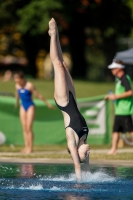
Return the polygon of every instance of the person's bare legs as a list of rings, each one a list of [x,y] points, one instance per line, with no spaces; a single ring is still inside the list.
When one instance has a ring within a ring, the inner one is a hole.
[[[35,114],[35,107],[34,106],[30,106],[27,111],[27,120],[26,124],[27,128],[27,139],[28,145],[25,153],[27,153],[27,154],[32,152],[33,150],[33,141],[34,137],[33,133],[32,128],[33,123]]]
[[[24,140],[25,146],[23,150],[21,152],[25,153],[27,149],[28,145],[27,132],[26,121],[27,123],[27,114],[23,107],[21,105],[20,110],[20,120],[22,125],[23,131]]]
[[[107,153],[109,154],[107,155],[116,154],[117,147],[119,139],[119,133],[118,132],[114,132],[112,136],[112,145],[111,150]]]
[[[55,93],[54,95],[57,102],[60,106],[66,106],[69,100],[68,93],[69,92],[68,89],[66,80],[65,69],[63,65],[63,61],[61,57],[60,56],[58,49],[57,42],[57,29],[56,24],[54,20],[55,19],[51,19],[49,23],[49,35],[51,36],[50,45],[50,57],[54,68],[55,76],[54,78],[55,84],[54,83],[55,89]]]
[[[62,52],[59,39],[58,28],[56,32],[57,32],[57,48],[59,53],[59,57],[63,64],[63,65],[65,68],[66,82],[67,82],[68,90],[72,92],[72,93],[75,98],[76,101],[76,95],[74,86],[72,78],[67,67],[62,55]]]
[[[55,36],[56,44],[55,43],[56,47],[56,53],[58,56],[58,58],[60,61],[64,70],[63,69],[63,74],[65,71],[65,80],[67,87],[68,92],[70,90],[74,96],[76,98],[74,86],[72,78],[63,59],[62,52],[59,39],[58,30],[56,25],[56,21],[55,23],[54,19],[52,19],[49,24],[50,26],[53,22],[53,25],[54,26],[50,27],[49,33],[52,37],[52,34],[56,34],[53,36]],[[53,54],[52,51],[50,55]],[[53,47],[49,48],[52,49],[52,48]],[[52,56],[51,59],[52,61]],[[54,69],[56,70],[55,67]]]
[[[133,132],[130,132],[131,138],[131,142],[133,142]]]
[[[130,132],[132,139],[133,137],[133,132]]]

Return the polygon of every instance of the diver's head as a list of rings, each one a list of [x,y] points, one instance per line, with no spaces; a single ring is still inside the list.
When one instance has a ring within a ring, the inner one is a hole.
[[[78,152],[80,163],[84,163],[85,162],[88,155],[89,155],[90,149],[89,145],[87,144],[83,144],[78,148]],[[67,148],[68,153],[71,154],[70,150]]]
[[[85,162],[88,155],[89,155],[90,149],[89,145],[87,144],[82,144],[78,149],[78,153],[80,161],[80,163],[84,163]]]

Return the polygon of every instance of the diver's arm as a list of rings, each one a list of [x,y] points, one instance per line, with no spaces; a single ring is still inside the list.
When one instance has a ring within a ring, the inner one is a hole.
[[[68,147],[70,151],[72,159],[73,159],[75,170],[77,181],[80,181],[82,177],[81,174],[81,167],[78,154],[76,145],[74,145],[74,143],[70,141],[68,141]]]

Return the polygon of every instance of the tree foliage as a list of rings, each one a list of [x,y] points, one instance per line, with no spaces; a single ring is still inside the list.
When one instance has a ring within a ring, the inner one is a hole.
[[[32,35],[42,34],[43,33],[47,30],[48,26],[48,22],[50,19],[50,15],[51,11],[58,10],[62,9],[62,5],[60,1],[48,0],[42,0],[36,1],[38,0],[33,0],[28,4],[23,7],[23,8],[18,10],[17,13],[18,14],[20,18],[18,26],[18,29],[22,32],[20,33],[25,34],[28,32]]]
[[[72,74],[76,77],[85,77],[88,71],[94,70],[94,75],[100,68],[103,68],[112,61],[114,55],[118,48],[117,40],[121,37],[128,37],[131,33],[133,21],[133,5],[132,0],[75,0],[29,0],[8,0],[4,1],[0,1],[0,24],[1,30],[10,30],[10,27],[12,27],[17,31],[19,30],[22,34],[25,47],[30,64],[30,68],[35,69],[35,58],[37,53],[39,49],[44,48],[48,51],[48,34],[46,34],[48,27],[48,22],[51,17],[54,17],[61,28],[60,31],[60,35],[67,36],[69,43],[69,50],[72,56],[73,64],[73,69]],[[32,70],[35,74],[37,70]]]

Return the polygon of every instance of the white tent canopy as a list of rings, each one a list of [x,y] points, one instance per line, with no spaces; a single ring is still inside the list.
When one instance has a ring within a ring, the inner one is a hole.
[[[133,65],[133,48],[131,48],[129,49],[124,51],[118,52],[116,54],[114,58],[114,60],[120,60],[125,64],[129,65]]]

